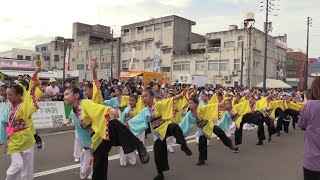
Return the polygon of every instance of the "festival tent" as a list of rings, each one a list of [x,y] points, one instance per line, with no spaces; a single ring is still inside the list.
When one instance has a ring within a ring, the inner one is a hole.
[[[269,89],[277,89],[275,88],[287,89],[292,88],[291,86],[280,80],[272,79],[266,79],[266,88]],[[263,81],[261,82],[254,87],[260,88],[263,88]]]

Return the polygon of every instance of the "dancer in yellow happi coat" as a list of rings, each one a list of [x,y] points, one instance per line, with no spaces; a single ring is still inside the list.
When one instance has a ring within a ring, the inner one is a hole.
[[[164,176],[163,172],[169,170],[168,157],[166,142],[166,138],[170,136],[174,136],[178,144],[181,144],[181,150],[185,152],[188,156],[193,155],[191,151],[188,147],[184,138],[183,133],[178,124],[173,123],[169,120],[173,117],[173,101],[178,98],[178,96],[167,99],[162,101],[154,102],[154,94],[152,90],[148,89],[142,93],[142,100],[146,107],[136,116],[130,120],[128,122],[129,127],[132,132],[137,135],[144,131],[148,128],[149,123],[153,134],[154,140],[154,156],[158,174],[153,180],[163,180]]]
[[[7,171],[7,180],[33,180],[34,154],[34,149],[33,147],[35,142],[34,138],[34,134],[32,130],[28,127],[27,121],[38,108],[37,101],[35,95],[35,90],[38,85],[37,83],[34,83],[29,92],[20,84],[14,84],[7,88],[7,97],[10,103],[4,106],[1,117],[0,126],[0,144],[5,144],[6,148],[6,152],[11,155],[12,162],[11,165]],[[37,70],[41,69],[39,66]]]
[[[263,124],[266,123],[268,127],[269,136],[268,141],[271,141],[271,137],[275,132],[274,123],[269,117],[265,111],[267,111],[267,102],[263,99],[256,101],[252,96],[248,101],[240,103],[239,104],[234,106],[234,108],[239,116],[236,121],[237,128],[235,132],[235,144],[237,145],[242,144],[242,136],[243,126],[245,123],[249,123],[254,124],[258,126],[258,136],[259,142],[255,145],[263,145],[263,140],[267,139],[265,138],[264,128]]]
[[[190,111],[185,115],[183,119],[180,123],[179,125],[183,131],[184,136],[188,136],[195,124],[198,126],[199,130],[198,135],[200,136],[199,141],[198,147],[199,149],[199,161],[196,165],[201,165],[205,164],[205,160],[207,160],[207,139],[211,139],[213,136],[213,134],[216,134],[221,140],[225,146],[229,148],[235,152],[238,152],[238,148],[234,146],[233,146],[232,142],[226,135],[222,129],[218,126],[213,124],[212,121],[208,120],[214,118],[211,116],[213,116],[211,112],[215,109],[216,109],[216,104],[211,104],[203,106],[199,106],[199,102],[197,98],[194,97],[189,100],[189,105]]]
[[[93,179],[107,179],[108,159],[108,154],[112,146],[122,146],[125,154],[138,150],[139,155],[142,163],[147,163],[149,160],[149,156],[142,142],[135,136],[130,132],[130,130],[119,121],[115,119],[118,118],[118,114],[116,110],[110,107],[104,106],[100,104],[95,103],[90,100],[81,100],[82,94],[78,88],[73,87],[66,90],[64,94],[64,100],[66,104],[73,106],[75,115],[77,116],[80,125],[89,129],[93,133],[103,139],[101,142],[96,139],[92,138],[92,143],[91,148],[93,152],[94,157],[93,174]]]

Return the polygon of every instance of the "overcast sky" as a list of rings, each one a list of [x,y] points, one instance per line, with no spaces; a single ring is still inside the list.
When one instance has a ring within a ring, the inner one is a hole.
[[[9,50],[12,48],[19,48],[34,49],[35,45],[51,41],[56,36],[72,37],[72,22],[79,22],[91,24],[100,24],[112,27],[115,31],[115,35],[120,36],[120,26],[146,20],[152,17],[158,17],[170,15],[178,15],[194,21],[198,24],[193,27],[193,32],[204,35],[209,32],[219,31],[228,29],[228,25],[235,24],[240,26],[244,19],[245,13],[251,11],[255,13],[256,17],[256,22],[255,27],[263,30],[263,24],[265,17],[265,11],[260,11],[260,2],[266,0],[89,0],[56,0],[52,1],[42,0],[9,0],[1,2],[0,19],[0,52]],[[274,3],[280,5],[280,11],[273,12],[279,16],[269,18],[273,23],[273,35],[283,35],[285,32],[288,36],[288,46],[294,48],[306,49],[306,24],[308,15],[313,18],[313,25],[310,32],[310,57],[320,57],[320,47],[316,45],[320,38],[320,15],[319,10],[320,4],[320,0],[275,0]]]

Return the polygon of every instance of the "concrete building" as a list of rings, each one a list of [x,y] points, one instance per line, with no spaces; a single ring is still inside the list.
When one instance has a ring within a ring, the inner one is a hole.
[[[64,55],[64,51],[63,42],[56,41],[52,41],[44,44],[36,45],[35,50],[36,52],[40,52],[43,66],[44,67],[49,70],[61,70],[64,68],[63,61]]]
[[[182,55],[188,52],[192,43],[204,42],[204,36],[192,33],[192,26],[196,24],[195,22],[175,15],[163,17],[127,25],[121,27],[121,71],[137,70],[159,72],[165,72],[171,78],[173,70],[172,67],[172,56],[176,54]]]
[[[9,59],[26,60],[31,61],[31,66],[33,66],[34,65],[33,60],[35,60],[40,59],[41,55],[41,53],[39,52],[34,52],[36,51],[26,49],[12,48],[12,50],[3,52],[0,52],[0,58]]]
[[[42,67],[47,68],[45,69],[50,69],[50,43],[46,43],[44,44],[40,44],[35,46],[35,50],[36,52],[40,52],[41,53],[41,57],[40,58],[42,61]]]
[[[99,64],[99,69],[107,73],[109,78],[111,75],[111,66],[112,68],[113,77],[117,77],[119,73],[120,43],[120,38],[114,38],[111,31],[110,27],[101,25],[91,25],[75,22],[77,23],[73,23],[73,31],[72,38],[76,41],[72,45],[69,64],[70,70],[82,70],[89,71],[90,63],[89,57],[96,56]],[[114,63],[111,65],[111,62]]]
[[[243,86],[253,87],[263,80],[264,45],[265,33],[255,28],[244,29],[240,29],[235,25],[231,25],[227,31],[207,33],[205,37],[205,44],[191,44],[192,49],[188,55],[173,55],[173,66],[174,78],[178,79],[181,75],[188,74],[207,75],[210,80],[210,84],[226,86],[230,87],[240,85],[242,49],[242,43],[244,44],[243,49]],[[267,78],[285,80],[286,76],[285,76],[286,46],[286,36],[277,37],[273,37],[269,35],[268,40]]]
[[[286,83],[290,85],[299,89],[304,89],[305,79],[305,71],[306,53],[301,50],[297,50],[289,49],[286,56],[287,61],[286,62],[286,72],[287,76]]]

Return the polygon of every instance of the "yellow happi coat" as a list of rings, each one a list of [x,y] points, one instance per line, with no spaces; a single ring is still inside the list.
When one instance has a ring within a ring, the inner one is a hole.
[[[14,133],[11,135],[6,134],[6,138],[7,137],[9,142],[8,145],[7,153],[10,154],[21,152],[26,150],[30,148],[34,145],[35,141],[34,138],[34,134],[30,127],[28,127],[27,121],[32,115],[39,107],[38,107],[34,91],[27,92],[25,88],[20,84],[19,85],[23,87],[24,93],[23,91],[22,102],[19,108],[13,121],[13,123],[24,121],[27,125],[26,129],[22,130],[19,131],[19,127],[15,127]],[[8,117],[9,115],[9,110],[7,107],[6,111],[2,112],[3,113],[7,113]],[[4,126],[6,125],[4,124],[0,124]],[[2,118],[1,123],[3,120]]]

